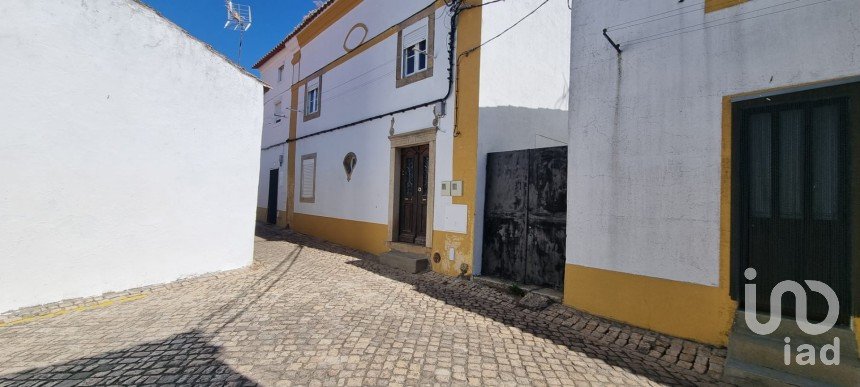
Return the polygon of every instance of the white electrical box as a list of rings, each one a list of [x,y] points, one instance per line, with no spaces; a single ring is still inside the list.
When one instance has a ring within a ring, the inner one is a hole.
[[[451,181],[450,184],[450,196],[463,196],[463,182],[461,181]]]
[[[441,184],[441,196],[451,196],[451,182],[449,181],[443,181]]]

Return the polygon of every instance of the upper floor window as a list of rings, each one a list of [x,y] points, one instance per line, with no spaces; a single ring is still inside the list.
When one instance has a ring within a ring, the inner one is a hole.
[[[282,118],[283,113],[282,106],[282,102],[279,101],[274,103],[274,109],[275,123],[280,123]]]
[[[403,76],[407,77],[418,72],[423,71],[427,69],[427,40],[423,40],[412,46],[405,48],[402,56],[403,58]]]
[[[277,77],[277,79],[279,83],[283,81],[283,76],[285,67],[286,66],[282,65],[278,68]]]
[[[304,121],[319,117],[321,105],[321,77],[319,77],[306,82],[305,103]]]
[[[434,56],[434,47],[435,21],[434,14],[430,12],[417,15],[407,20],[399,25],[397,63],[397,87],[401,87],[432,76]]]

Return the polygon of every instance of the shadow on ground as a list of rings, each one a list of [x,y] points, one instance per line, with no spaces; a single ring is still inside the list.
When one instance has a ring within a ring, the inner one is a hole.
[[[244,376],[218,360],[221,350],[219,346],[211,344],[209,336],[197,330],[193,330],[156,342],[147,343],[121,350],[75,360],[66,363],[48,366],[0,376],[0,386],[39,385],[73,386],[90,385],[203,384],[238,386],[257,385],[254,381]]]
[[[530,310],[517,305],[517,297],[491,289],[462,278],[448,278],[432,272],[413,274],[379,264],[376,256],[300,234],[260,224],[257,229],[257,236],[273,241],[277,240],[356,258],[347,263],[387,278],[411,285],[414,290],[456,307],[472,312],[547,340],[593,359],[598,359],[610,365],[644,377],[655,382],[676,385],[725,384],[708,376],[704,375],[617,345],[600,341],[577,330],[567,321],[569,316],[559,315],[559,311],[579,315],[583,313],[556,305],[544,310]]]

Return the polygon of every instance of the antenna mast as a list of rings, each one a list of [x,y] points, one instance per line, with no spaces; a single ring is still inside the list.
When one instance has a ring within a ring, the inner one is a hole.
[[[251,10],[249,5],[236,4],[230,0],[225,0],[225,2],[227,13],[227,19],[224,28],[240,32],[240,36],[237,61],[241,60],[242,47],[244,38],[244,34],[251,26],[252,19]]]

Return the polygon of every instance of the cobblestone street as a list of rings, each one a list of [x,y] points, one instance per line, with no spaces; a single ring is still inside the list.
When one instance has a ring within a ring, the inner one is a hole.
[[[255,245],[255,262],[253,267],[134,291],[111,298],[59,305],[59,310],[47,308],[34,317],[8,317],[0,325],[0,385],[75,386],[128,384],[295,385],[542,385],[597,385],[714,384],[721,373],[724,351],[614,325],[556,304],[539,311],[517,306],[517,298],[467,280],[448,278],[432,273],[412,275],[376,264],[371,257],[295,234],[260,227]]]

